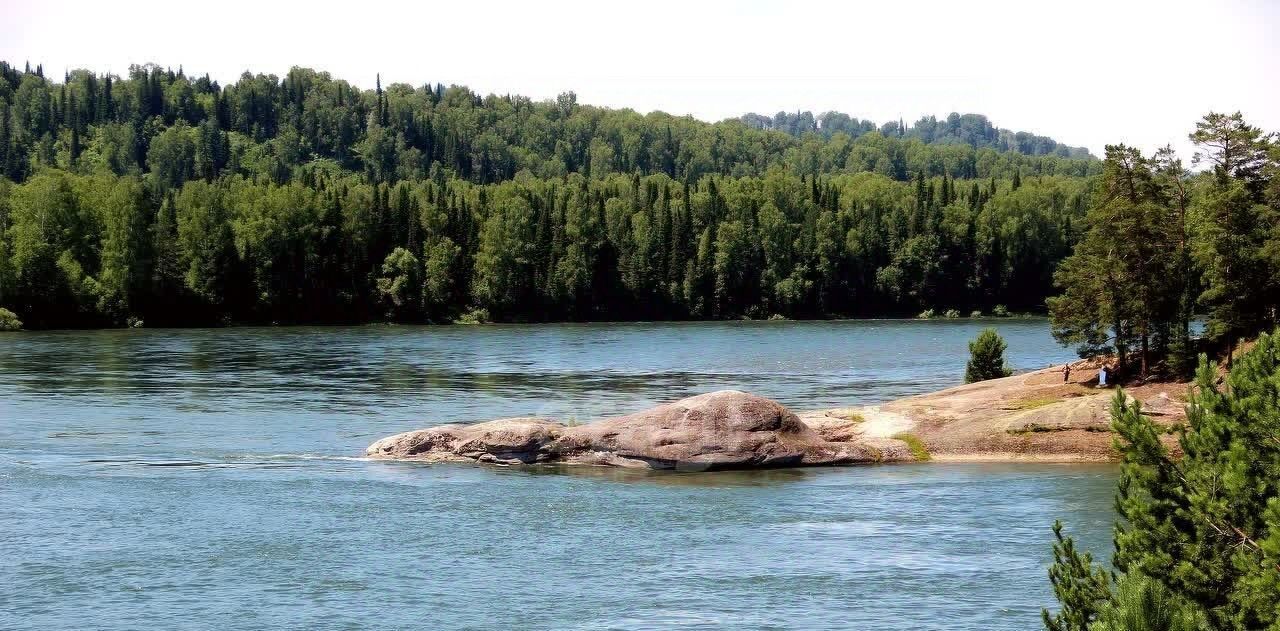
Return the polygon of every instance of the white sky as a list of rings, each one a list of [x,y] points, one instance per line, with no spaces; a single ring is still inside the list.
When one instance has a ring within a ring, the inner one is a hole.
[[[672,112],[714,121],[752,111],[836,110],[878,122],[953,111],[985,113],[1000,127],[1039,133],[1101,154],[1105,143],[1126,142],[1148,150],[1173,142],[1189,163],[1191,150],[1185,136],[1208,110],[1241,111],[1257,126],[1280,131],[1280,2],[1266,0],[1209,2],[1157,1],[961,2],[898,0],[883,2],[656,1],[628,2],[557,0],[442,2],[213,0],[185,4],[171,0],[0,0],[0,59],[44,64],[47,74],[80,67],[123,73],[131,63],[153,62],[230,82],[244,70],[282,75],[291,65],[310,66],[370,88],[378,71],[385,82],[465,84],[483,93],[518,93],[540,99],[573,89],[582,103]]]

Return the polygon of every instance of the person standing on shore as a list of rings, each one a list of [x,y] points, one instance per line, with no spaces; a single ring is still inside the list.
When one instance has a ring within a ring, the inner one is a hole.
[[[1107,385],[1108,368],[1105,364],[1100,367],[1099,372],[1099,387],[1106,387]]]
[[[1071,363],[1065,363],[1063,370],[1064,375],[1063,382],[1064,384],[1069,382],[1071,370]]]

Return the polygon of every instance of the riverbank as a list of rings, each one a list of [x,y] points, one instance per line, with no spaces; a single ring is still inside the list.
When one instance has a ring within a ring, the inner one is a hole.
[[[718,391],[583,425],[567,425],[545,418],[510,418],[469,425],[451,424],[402,433],[377,441],[365,451],[368,457],[435,462],[455,461],[500,464],[579,464],[681,470],[741,469],[915,461],[1056,462],[1100,462],[1114,459],[1109,412],[1114,389],[1096,387],[1095,366],[1077,361],[1073,379],[1064,381],[1060,366],[868,406],[835,408],[796,413],[768,399],[737,391]],[[1172,429],[1185,419],[1186,382],[1148,383],[1126,390],[1161,427],[1169,428],[1167,443],[1175,447]]]

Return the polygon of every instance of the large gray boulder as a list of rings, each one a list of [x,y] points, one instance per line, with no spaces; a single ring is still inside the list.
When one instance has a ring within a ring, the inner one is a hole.
[[[849,464],[880,461],[887,455],[881,447],[857,440],[829,441],[776,401],[738,391],[726,390],[691,397],[632,414],[571,427],[547,419],[527,418],[503,419],[470,425],[447,425],[390,436],[374,443],[365,451],[369,457],[429,461],[471,461],[510,464],[549,463],[587,464],[681,470],[739,469]],[[888,455],[896,460],[901,452],[893,449]]]

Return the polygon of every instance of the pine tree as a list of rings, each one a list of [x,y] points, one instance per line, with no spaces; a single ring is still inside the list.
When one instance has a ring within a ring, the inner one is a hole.
[[[384,127],[388,126],[389,122],[388,110],[386,96],[382,88],[380,78],[380,73],[378,73],[376,79],[376,88],[375,92],[376,98],[376,115],[378,123]]]
[[[1047,610],[1042,610],[1042,618],[1047,631],[1088,631],[1111,595],[1111,576],[1106,570],[1096,565],[1091,554],[1087,552],[1081,553],[1076,549],[1074,540],[1062,534],[1063,524],[1059,520],[1052,525],[1055,541],[1053,548],[1054,563],[1049,569],[1049,576],[1055,597],[1061,605],[1060,611],[1053,615]]]
[[[1097,614],[1096,622],[1090,626],[1090,631],[1203,631],[1208,628],[1208,623],[1202,612],[1160,583],[1140,574],[1128,574],[1116,581],[1114,595],[1103,602]]]
[[[102,83],[102,91],[100,96],[97,100],[98,111],[96,119],[100,122],[106,122],[114,119],[114,106],[112,93],[113,79],[112,75],[107,74]]]
[[[1148,374],[1152,340],[1163,343],[1156,334],[1175,324],[1182,313],[1177,306],[1183,284],[1177,273],[1180,262],[1179,248],[1183,227],[1170,219],[1169,203],[1155,179],[1151,161],[1132,148],[1121,145],[1108,145],[1100,201],[1088,211],[1089,228],[1072,255],[1063,261],[1054,275],[1055,283],[1064,293],[1048,300],[1054,335],[1062,344],[1078,344],[1082,356],[1109,352],[1113,343],[1123,374],[1130,349],[1138,347],[1142,375]]]
[[[1280,220],[1280,212],[1263,204],[1264,169],[1273,141],[1257,128],[1246,124],[1239,112],[1232,115],[1211,113],[1198,123],[1190,138],[1201,150],[1193,161],[1213,165],[1212,182],[1197,203],[1197,212],[1208,219],[1193,252],[1205,272],[1206,288],[1200,299],[1208,308],[1207,334],[1233,348],[1238,338],[1275,324],[1280,302],[1280,259],[1264,254],[1269,248],[1280,248],[1280,238],[1268,229]]]
[[[969,345],[971,357],[966,367],[965,382],[970,383],[1009,376],[1013,373],[1006,365],[1004,355],[1007,345],[995,329],[989,328],[983,330]]]

